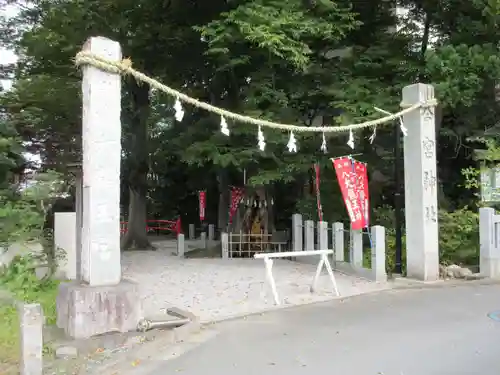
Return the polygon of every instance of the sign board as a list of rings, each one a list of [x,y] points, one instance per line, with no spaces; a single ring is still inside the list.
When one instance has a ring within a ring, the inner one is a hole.
[[[500,166],[491,167],[482,166],[480,175],[481,191],[481,199],[483,202],[487,202],[491,203],[496,202],[500,202]]]

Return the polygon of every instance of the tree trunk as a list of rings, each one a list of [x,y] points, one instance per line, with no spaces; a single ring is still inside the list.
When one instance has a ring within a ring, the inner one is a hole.
[[[130,172],[128,178],[128,183],[130,194],[128,220],[127,231],[122,239],[121,246],[122,250],[126,250],[132,248],[141,250],[154,249],[147,236],[146,226],[147,214],[147,205],[146,201],[148,185],[147,182],[147,177],[149,169],[148,156],[148,120],[150,107],[149,86],[145,84],[139,84],[132,78],[129,82],[132,99],[131,133],[129,135],[131,139]]]

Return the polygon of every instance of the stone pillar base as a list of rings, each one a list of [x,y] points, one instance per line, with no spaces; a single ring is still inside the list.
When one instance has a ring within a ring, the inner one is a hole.
[[[112,332],[127,332],[136,329],[137,325],[143,314],[138,285],[130,281],[122,280],[118,285],[110,286],[90,286],[74,282],[60,283],[57,299],[57,327],[64,329],[68,336],[77,339],[87,338],[97,335]]]

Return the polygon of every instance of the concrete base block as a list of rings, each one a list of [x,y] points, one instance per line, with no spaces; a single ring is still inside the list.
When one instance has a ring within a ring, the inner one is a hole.
[[[74,282],[60,284],[57,299],[57,327],[64,329],[68,336],[77,339],[87,338],[97,335],[112,332],[126,332],[135,330],[139,321],[143,316],[141,300],[138,285],[130,281],[123,280],[116,286],[90,286]]]
[[[479,272],[482,276],[490,278],[499,279],[500,277],[500,259],[495,258],[481,257],[480,258],[480,272]]]

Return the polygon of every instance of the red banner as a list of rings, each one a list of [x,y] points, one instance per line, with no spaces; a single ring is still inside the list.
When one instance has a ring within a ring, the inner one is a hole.
[[[206,202],[206,191],[199,191],[199,213],[200,221],[204,221],[205,220]]]
[[[232,187],[231,192],[231,204],[229,214],[229,222],[231,225],[233,217],[238,208],[240,202],[244,194],[244,188]]]
[[[323,221],[323,217],[321,201],[320,196],[320,168],[318,164],[314,164],[315,176],[315,188],[316,192],[317,208],[319,221]]]
[[[360,203],[358,189],[358,183],[354,166],[352,159],[348,157],[344,157],[342,158],[334,159],[333,164],[345,204],[351,221],[352,230],[359,230],[365,228],[366,224]]]
[[[368,180],[367,169],[366,164],[358,161],[354,161],[357,182],[357,186],[362,215],[363,215],[365,223],[365,227],[369,226],[370,219],[369,198]]]

